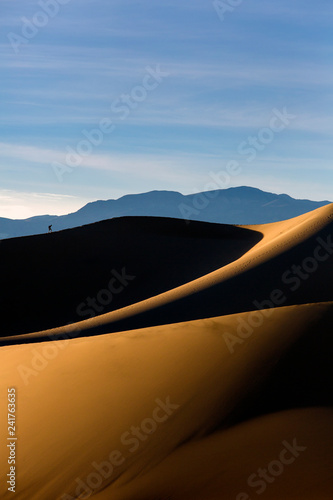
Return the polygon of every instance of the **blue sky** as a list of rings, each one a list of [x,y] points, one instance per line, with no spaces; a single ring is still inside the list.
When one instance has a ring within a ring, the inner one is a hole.
[[[23,218],[39,214],[62,214],[76,210],[91,200],[117,198],[125,194],[161,189],[175,190],[186,194],[211,189],[217,181],[219,187],[247,185],[273,192],[317,200],[333,200],[333,70],[332,1],[322,0],[319,4],[309,0],[229,0],[217,2],[202,0],[137,0],[0,0],[1,56],[0,217]]]

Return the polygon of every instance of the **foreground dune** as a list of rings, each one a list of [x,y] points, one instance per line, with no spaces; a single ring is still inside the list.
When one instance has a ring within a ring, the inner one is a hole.
[[[272,500],[286,499],[291,500],[330,500],[332,496],[332,477],[331,470],[333,446],[333,410],[323,409],[302,409],[266,416],[234,427],[224,432],[217,432],[205,439],[194,441],[180,448],[154,469],[113,494],[108,488],[95,496],[96,500],[107,500],[111,498],[118,500],[134,499],[139,500],[171,499],[176,500],[218,500],[222,499],[243,500],[255,499],[259,497]]]
[[[216,498],[230,487],[229,461],[223,465],[216,463],[210,473],[218,476],[212,484],[212,497],[206,495],[203,483],[200,497],[197,482],[179,489],[177,475],[182,475],[177,464],[182,460],[185,475],[199,467],[202,446],[206,454],[213,447],[218,456],[223,456],[226,442],[230,451],[231,442],[235,438],[234,458],[238,457],[241,463],[249,458],[242,456],[241,435],[248,427],[240,427],[240,437],[236,430],[217,433],[216,448],[203,438],[218,428],[232,425],[232,415],[242,416],[244,400],[255,400],[260,389],[296,341],[321,327],[317,340],[326,349],[326,334],[322,325],[333,319],[333,303],[279,308],[269,318],[263,318],[261,312],[256,313],[260,324],[250,336],[230,349],[229,334],[236,334],[240,319],[246,321],[248,313],[102,336],[30,345],[3,347],[0,352],[2,373],[1,394],[5,394],[8,384],[16,388],[18,396],[18,425],[17,499],[61,498],[64,493],[77,499],[87,477],[103,462],[109,461],[111,453],[116,449],[114,472],[99,485],[101,474],[93,476],[99,486],[92,493],[103,491],[101,498],[160,498],[171,490],[171,498],[180,498],[184,495],[199,495],[195,498]],[[284,435],[285,415],[266,420],[248,425],[262,428],[264,443],[271,433],[288,440],[293,432],[297,435],[295,421]],[[332,414],[325,412],[317,436],[325,435],[326,446],[332,458],[331,437]],[[305,483],[314,486],[318,480],[309,469],[316,455],[312,455],[300,462],[297,474],[303,473]],[[250,450],[255,471],[259,462],[268,456],[269,446],[256,448],[253,441]],[[307,442],[307,427],[317,414],[303,409],[306,424],[301,428],[302,443]],[[164,475],[164,466],[173,479],[173,485],[159,489],[160,474]],[[331,471],[323,468],[322,476],[327,485],[327,493],[332,490]],[[141,495],[141,487],[135,487],[137,481],[147,489],[147,497]],[[311,363],[311,352],[302,352],[307,361]],[[4,422],[1,428],[1,440],[5,443]],[[6,456],[2,455],[1,471],[5,469]],[[284,386],[276,396],[276,400],[283,398]],[[242,475],[242,468],[236,471],[231,468],[230,473]],[[10,498],[10,494],[2,491],[2,498]],[[132,426],[141,428],[138,436]],[[294,419],[304,419],[297,412]],[[272,446],[272,461],[276,451]],[[206,475],[210,466],[206,461]],[[160,464],[155,474],[153,468]]]
[[[255,227],[233,228],[194,224],[191,235],[182,235],[182,222],[166,221],[159,231],[154,221],[144,221],[148,242],[157,246],[170,240],[174,252],[180,252],[172,272],[163,268],[158,275],[165,282],[154,285],[154,273],[159,267],[158,254],[131,260],[132,264],[147,269],[152,260],[152,271],[133,284],[133,292],[118,301],[119,308],[89,319],[43,331],[19,334],[17,327],[2,335],[0,353],[1,378],[0,383],[0,441],[15,447],[15,497],[19,500],[67,500],[91,498],[98,500],[249,500],[255,498],[302,500],[327,500],[333,498],[333,476],[331,466],[333,458],[333,367],[331,360],[333,346],[332,241],[333,209],[331,205],[290,221]],[[7,388],[16,388],[16,446],[8,436]],[[10,448],[3,445],[0,454],[0,469],[3,479],[8,472]],[[93,267],[82,267],[90,283],[95,284],[92,253],[81,258]],[[10,499],[13,494],[4,480],[0,484],[0,499]],[[45,280],[45,287],[54,301],[62,288],[54,290]],[[14,240],[8,240],[4,251],[16,253]],[[6,280],[7,293],[14,295],[16,287]],[[186,258],[192,244],[200,254]],[[120,240],[118,250],[120,266],[123,247]],[[160,264],[165,265],[168,257],[166,248]],[[59,321],[68,317],[59,309]],[[107,268],[105,262],[100,264],[98,273]],[[90,227],[82,229],[87,237]]]

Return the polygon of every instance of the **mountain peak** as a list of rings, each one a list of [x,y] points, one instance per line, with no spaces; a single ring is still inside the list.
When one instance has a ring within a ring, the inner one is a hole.
[[[24,220],[0,219],[0,239],[21,236],[39,234],[47,232],[48,225],[52,224],[54,232],[117,217],[130,216],[153,216],[185,219],[228,224],[247,225],[275,222],[292,218],[321,207],[330,203],[329,201],[317,202],[306,200],[297,200],[285,194],[277,194],[266,192],[250,186],[241,186],[218,190],[185,195],[175,191],[155,190],[143,193],[124,195],[118,199],[100,200],[89,203],[76,212],[62,216],[39,216]]]

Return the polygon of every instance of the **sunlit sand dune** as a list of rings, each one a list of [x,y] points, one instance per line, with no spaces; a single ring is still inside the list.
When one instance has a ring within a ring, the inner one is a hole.
[[[38,308],[38,298],[45,294],[53,302],[66,286],[66,268],[62,269],[55,290],[42,274],[49,270],[42,259],[33,297],[25,297],[32,310],[26,330],[17,329],[25,321],[12,321],[16,328],[2,334],[0,352],[0,404],[3,409],[0,419],[0,470],[4,479],[9,470],[8,457],[7,390],[12,387],[16,390],[15,494],[7,489],[6,479],[0,482],[0,499],[67,500],[90,498],[99,500],[250,500],[257,498],[299,500],[327,500],[333,498],[333,365],[331,361],[333,348],[332,237],[333,209],[331,205],[289,221],[256,227],[233,227],[194,223],[191,230],[181,221],[139,218],[137,233],[138,249],[126,236],[121,218],[116,221],[119,239],[113,242],[113,255],[121,270],[129,257],[141,278],[129,280],[112,307],[112,301],[95,317],[65,325],[70,308],[58,309],[59,327],[38,332],[31,331]],[[106,225],[94,225],[36,238],[49,250],[54,245],[52,257],[58,270],[67,263],[64,256],[59,257],[62,266],[56,260],[63,241],[72,246],[66,252],[71,255],[68,275],[73,279],[82,273],[79,282],[70,285],[71,292],[76,294],[85,280],[90,284],[79,297],[68,298],[72,305],[79,304],[88,296],[98,297],[97,285],[103,286],[103,271],[117,268],[105,261],[110,247],[101,250],[100,263],[94,243],[111,239],[103,233]],[[19,241],[9,240],[0,250],[9,260],[18,255]],[[11,286],[7,273],[5,283],[7,296],[15,297],[18,274]],[[31,238],[23,238],[27,266],[34,247]],[[94,236],[82,256],[78,250],[91,231]],[[18,316],[25,296],[17,294],[16,311]],[[134,219],[126,219],[125,226],[135,232]],[[147,284],[140,272],[141,264],[147,273]],[[55,317],[56,307],[54,303],[48,309]],[[146,240],[139,242],[143,226]],[[47,316],[40,323],[48,325]]]
[[[3,347],[0,352],[2,373],[1,394],[6,393],[8,383],[16,388],[18,399],[18,426],[17,498],[61,498],[63,492],[75,497],[80,490],[77,486],[96,470],[93,465],[108,461],[113,450],[117,450],[115,462],[119,464],[100,487],[109,491],[101,498],[136,498],[140,498],[140,488],[136,491],[135,482],[144,473],[154,474],[154,467],[173,453],[176,465],[178,453],[191,440],[196,442],[200,454],[200,440],[226,421],[237,409],[241,411],[244,398],[254,398],[265,380],[275,370],[282,357],[300,337],[323,326],[323,318],[330,322],[333,317],[333,303],[280,308],[231,352],[226,333],[236,332],[239,317],[246,320],[246,313],[224,317],[88,338],[30,345]],[[218,454],[223,452],[224,433],[218,435]],[[220,470],[215,464],[214,471],[222,473],[228,466],[227,462]],[[171,457],[164,467],[173,469]],[[256,448],[252,442],[251,454],[256,455]],[[4,455],[0,469],[5,470]],[[6,439],[2,425],[2,442]],[[188,458],[193,458],[192,446]],[[279,427],[279,418],[273,425]],[[135,426],[141,429],[137,435]],[[288,430],[285,439],[291,437]],[[174,488],[177,495],[177,479]],[[231,483],[228,478],[225,488]],[[261,458],[261,447],[257,452]],[[324,417],[332,423],[328,415]]]
[[[273,500],[287,499],[292,500],[330,500],[332,496],[332,479],[331,468],[333,448],[333,411],[326,409],[304,409],[275,414],[256,419],[234,427],[224,432],[215,433],[207,438],[184,445],[155,468],[118,491],[114,493],[107,489],[94,497],[99,500],[107,500],[111,498],[118,500],[154,500],[158,499],[187,500],[218,500],[222,499],[243,500],[262,498]]]

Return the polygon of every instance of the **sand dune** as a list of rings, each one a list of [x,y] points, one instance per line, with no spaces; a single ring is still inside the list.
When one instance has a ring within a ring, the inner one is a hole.
[[[198,441],[194,441],[180,448],[155,468],[118,491],[114,493],[107,489],[96,495],[95,499],[104,500],[111,498],[118,500],[134,499],[139,500],[171,499],[176,500],[218,500],[222,498],[244,500],[263,498],[274,500],[286,499],[291,500],[330,500],[332,496],[332,477],[331,470],[333,446],[332,410],[324,409],[304,409],[275,414],[253,420]]]
[[[15,387],[19,398],[17,483],[19,487],[16,498],[62,498],[63,492],[78,498],[80,479],[87,485],[86,478],[97,469],[93,465],[108,461],[111,453],[117,449],[115,470],[93,493],[105,488],[102,498],[141,498],[141,487],[135,487],[137,481],[145,483],[145,474],[154,475],[154,468],[168,457],[165,467],[173,469],[173,460],[178,461],[178,453],[185,453],[184,470],[187,474],[187,460],[193,458],[193,446],[199,453],[195,460],[200,462],[201,440],[217,428],[231,425],[230,416],[244,412],[242,403],[249,398],[254,400],[270,374],[278,370],[284,354],[301,338],[320,327],[319,343],[326,337],[322,332],[323,321],[329,324],[333,317],[333,303],[279,308],[231,353],[224,334],[236,331],[239,318],[246,319],[247,313],[96,337],[68,340],[60,346],[59,342],[3,347],[0,352],[2,372],[1,393],[5,393],[8,382]],[[279,416],[273,422],[282,440],[290,438],[290,432],[283,433],[285,416],[280,427]],[[223,454],[224,439],[229,439],[228,431],[217,435],[217,453]],[[280,400],[289,381],[284,379],[274,399]],[[234,453],[239,456],[238,445],[243,441],[234,430],[236,439]],[[176,499],[182,495],[176,476],[174,484]],[[300,350],[307,363],[311,362],[311,352],[304,352],[301,345]],[[132,427],[141,427],[141,437],[136,437]],[[161,494],[158,489],[146,498],[159,498]],[[327,411],[322,427],[327,419],[332,425],[332,415]],[[249,452],[256,457],[256,448],[253,442]],[[228,467],[228,462],[220,470],[216,464],[213,474]],[[167,480],[162,494],[170,490]],[[302,409],[313,420],[315,414]],[[307,426],[301,433],[304,443]],[[224,487],[227,492],[230,482],[228,478]],[[270,435],[264,423],[264,435]],[[258,464],[263,451],[259,447]],[[2,425],[1,441],[5,440]],[[158,468],[155,476],[158,483],[159,472]],[[6,467],[2,459],[1,471]],[[204,488],[200,494],[206,499]],[[8,492],[2,498],[11,498]],[[216,482],[220,489],[221,478]],[[189,441],[198,444],[189,446]],[[328,436],[332,436],[327,425]]]
[[[77,317],[71,324],[34,333],[31,337],[47,338],[53,335],[88,335],[150,326],[252,310],[259,307],[272,307],[332,300],[330,287],[322,287],[322,280],[333,280],[332,253],[333,204],[291,220],[265,225],[242,228],[234,227],[235,233],[228,239],[227,226],[222,226],[220,236],[220,248],[224,248],[220,258],[230,261],[217,269],[164,292],[99,315],[79,322]],[[188,246],[182,255],[192,266],[194,261],[213,260],[216,267],[217,255],[207,252],[196,255],[192,240],[185,240]],[[138,297],[147,297],[146,280],[134,281],[119,296],[125,297],[130,289],[135,289]],[[166,263],[161,263],[158,255],[152,254],[149,263],[153,269]],[[177,252],[173,254],[181,277],[184,271]],[[169,228],[174,236],[173,223],[180,232],[182,221],[175,222],[170,220]],[[210,228],[218,235],[216,225],[207,224],[206,235]],[[57,304],[57,295],[52,294],[53,302]],[[195,235],[206,243],[200,232]],[[295,265],[301,268],[297,271],[292,271]],[[155,276],[149,273],[150,280]],[[25,336],[19,335],[22,342]],[[62,289],[58,289],[58,294],[62,293]],[[235,236],[240,231],[238,240]],[[171,275],[168,267],[166,273]],[[63,316],[60,310],[57,315]],[[245,246],[249,250],[244,253]],[[316,257],[318,247],[320,252]]]
[[[238,227],[180,220],[142,217],[125,217],[45,235],[4,240],[0,246],[0,265],[2,281],[0,299],[4,311],[3,320],[3,330],[7,335],[28,333],[88,318],[90,306],[79,307],[90,296],[95,299],[101,289],[107,289],[110,281],[114,279],[111,285],[116,291],[121,289],[121,293],[112,293],[112,299],[107,303],[107,298],[92,311],[96,316],[149,298],[184,284],[222,267],[243,255],[263,237],[260,232]],[[118,276],[126,275],[124,280],[115,279],[113,271]],[[16,313],[18,305],[21,312],[20,317]]]
[[[249,500],[255,498],[301,500],[327,500],[333,498],[333,476],[331,467],[333,456],[333,366],[331,362],[333,344],[332,243],[333,204],[289,221],[256,227],[234,227],[200,224],[187,225],[181,221],[139,218],[137,226],[132,218],[114,221],[112,236],[119,231],[113,250],[120,266],[127,266],[122,256],[130,257],[139,274],[141,264],[147,272],[147,284],[143,275],[124,288],[113,310],[71,325],[27,334],[36,320],[38,302],[20,336],[20,321],[8,332],[4,331],[0,347],[1,389],[0,441],[6,444],[8,435],[6,411],[8,387],[14,387],[17,395],[17,424],[15,496],[18,500],[70,500],[89,497],[99,500]],[[71,305],[94,293],[109,265],[105,260],[112,245],[102,250],[97,268],[93,260],[98,254],[93,244],[107,240],[104,223],[56,234],[39,237],[44,251],[54,246],[52,260],[66,241],[71,257],[69,274],[73,280],[81,268],[82,278],[70,286],[72,293],[81,287],[85,276],[92,289],[86,288],[81,296],[71,298]],[[66,284],[64,269],[55,290],[44,282],[53,302]],[[14,240],[9,240],[0,250],[15,260],[18,254]],[[0,469],[4,477],[8,470],[8,450],[4,444],[0,456]],[[34,242],[24,237],[26,265],[32,257]],[[13,494],[3,480],[0,484],[0,499],[9,499]],[[137,231],[139,254],[125,228]],[[41,286],[46,259],[37,280],[38,298],[44,294]],[[14,297],[18,276],[14,283],[6,282],[6,293]],[[79,243],[85,241],[91,230],[93,236],[81,257]],[[58,309],[59,322],[66,318],[70,308]],[[20,297],[16,305],[18,315],[24,298]],[[154,245],[143,253],[144,242]],[[37,297],[27,298],[30,307]],[[154,276],[164,282],[154,283]],[[264,308],[254,307],[254,300]],[[48,308],[55,315],[56,306]]]

